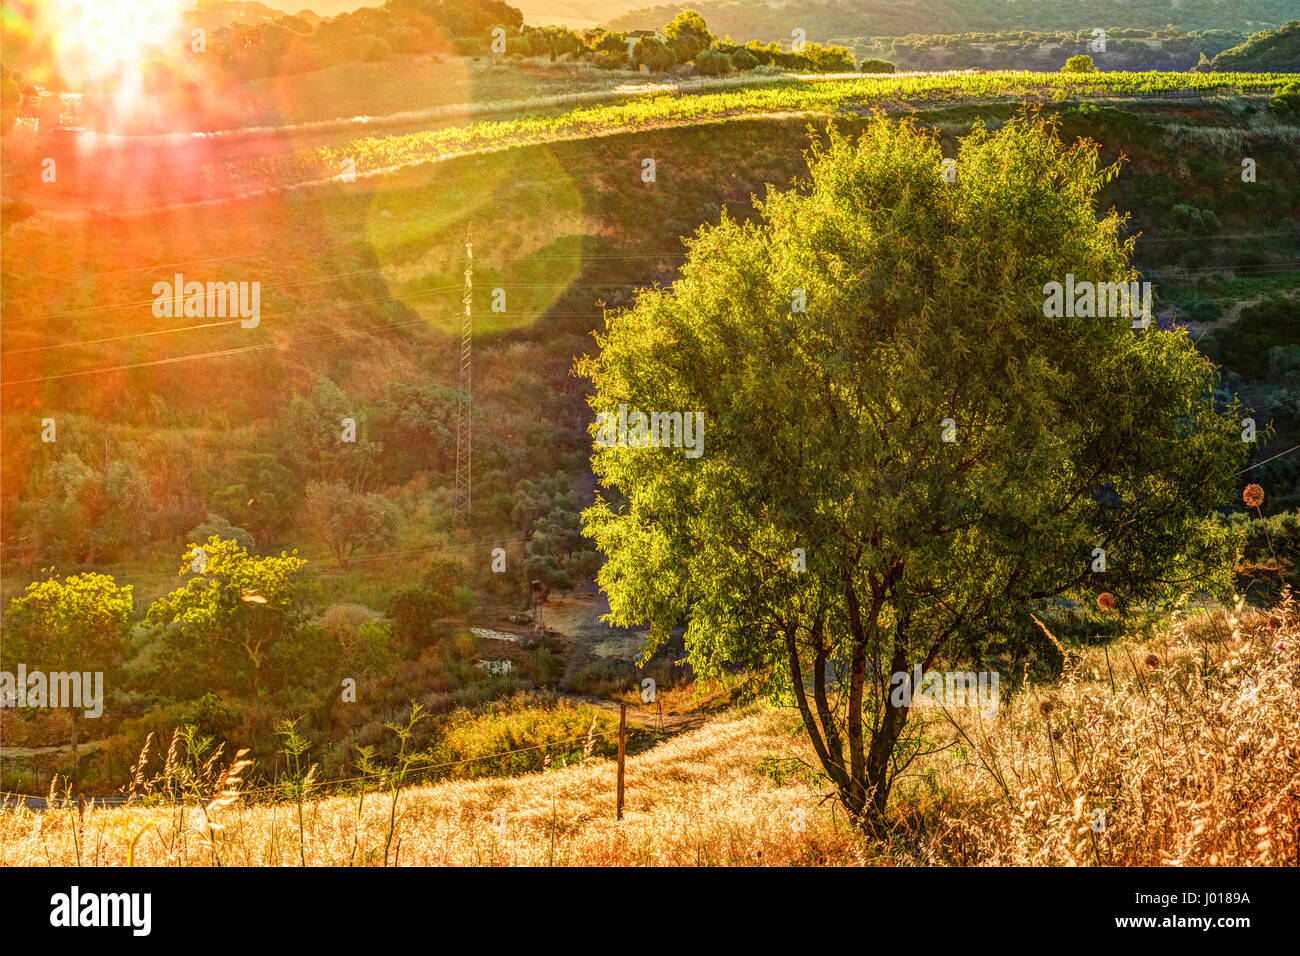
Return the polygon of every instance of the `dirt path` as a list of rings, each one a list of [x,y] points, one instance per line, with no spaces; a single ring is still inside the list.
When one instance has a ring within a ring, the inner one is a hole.
[[[70,743],[60,745],[28,748],[20,747],[0,747],[0,760],[7,759],[21,759],[67,753],[71,753],[72,748]],[[94,753],[107,747],[110,742],[109,738],[103,740],[78,742],[78,755],[79,759]]]
[[[1194,340],[1215,330],[1228,328],[1236,323],[1244,309],[1257,305],[1265,298],[1262,294],[1254,297],[1236,300],[1227,308],[1222,316],[1214,322],[1210,323],[1186,322],[1189,333]],[[1295,300],[1300,294],[1300,290],[1279,290],[1275,293],[1289,300]]]
[[[701,709],[687,709],[690,705],[678,708],[661,710],[653,704],[628,705],[628,729],[660,733],[671,735],[698,728],[708,721],[708,713]],[[571,701],[587,704],[598,708],[616,718],[620,715],[620,703],[609,699],[565,693],[558,696]]]

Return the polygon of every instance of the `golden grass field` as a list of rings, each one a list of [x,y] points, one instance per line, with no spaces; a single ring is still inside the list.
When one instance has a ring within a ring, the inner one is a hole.
[[[822,864],[1279,865],[1296,862],[1300,757],[1300,672],[1294,612],[1290,602],[1269,613],[1197,612],[1180,616],[1158,637],[1069,652],[1061,681],[1016,695],[991,722],[954,714],[957,723],[923,710],[929,740],[954,745],[915,764],[895,787],[891,838],[881,841],[855,832],[811,772],[766,772],[782,758],[812,758],[791,711],[750,703],[627,761],[627,814],[615,821],[615,763],[600,759],[507,779],[481,779],[402,789],[395,806],[388,790],[286,803],[249,805],[238,794],[238,769],[200,799],[109,808],[68,804],[42,813],[15,807],[0,814],[0,864],[11,865],[175,865],[818,865]],[[1105,812],[1104,829],[1093,829],[1098,807]]]

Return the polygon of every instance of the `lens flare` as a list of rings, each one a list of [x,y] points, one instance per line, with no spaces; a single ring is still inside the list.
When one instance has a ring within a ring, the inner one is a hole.
[[[52,34],[55,58],[63,78],[76,87],[122,74],[139,77],[139,69],[130,69],[151,57],[179,52],[182,0],[58,0],[43,10]]]

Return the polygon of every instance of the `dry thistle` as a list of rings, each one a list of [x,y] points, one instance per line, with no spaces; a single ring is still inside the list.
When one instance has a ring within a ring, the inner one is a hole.
[[[1253,483],[1246,486],[1243,492],[1243,500],[1247,507],[1258,508],[1262,505],[1264,498],[1264,491],[1260,485]]]

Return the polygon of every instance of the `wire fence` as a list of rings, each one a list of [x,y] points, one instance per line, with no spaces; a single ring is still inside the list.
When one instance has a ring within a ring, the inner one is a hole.
[[[317,800],[339,795],[355,789],[358,784],[373,783],[376,790],[391,789],[395,778],[401,790],[427,783],[441,771],[526,753],[540,753],[532,773],[544,763],[544,757],[553,749],[576,743],[599,740],[620,734],[619,727],[608,730],[590,732],[533,745],[432,764],[418,764],[407,769],[387,768],[364,774],[311,781],[309,799]],[[282,780],[239,790],[240,799],[251,802],[268,801],[276,797],[290,800],[293,787],[299,784]],[[730,687],[680,706],[664,711],[642,711],[650,718],[681,716],[697,710],[708,702],[732,693],[738,688]],[[48,798],[0,789],[0,809],[11,801],[34,810],[33,803],[41,804],[40,809],[55,809],[61,796],[56,794],[54,806],[50,806]],[[142,798],[131,796],[93,797],[94,802],[102,806],[148,806],[150,800],[166,796],[165,791]],[[628,731],[651,735],[661,741],[681,731],[672,731],[628,719],[625,724]]]

